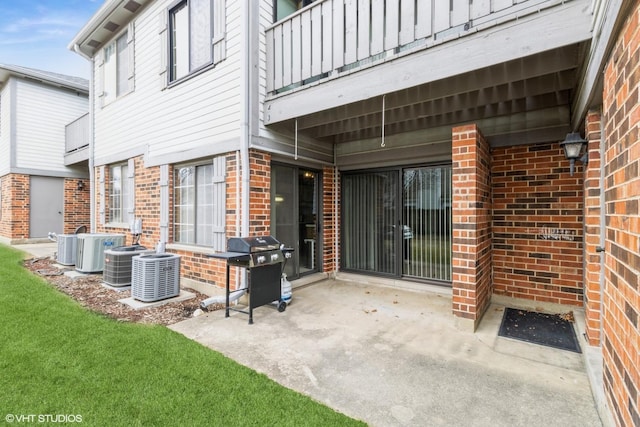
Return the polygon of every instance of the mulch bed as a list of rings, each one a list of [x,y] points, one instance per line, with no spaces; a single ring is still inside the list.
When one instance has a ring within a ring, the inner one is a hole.
[[[200,307],[200,302],[209,297],[192,289],[183,289],[195,294],[195,298],[180,302],[171,302],[158,307],[136,310],[118,301],[131,296],[131,290],[124,290],[116,291],[102,285],[102,274],[88,274],[73,279],[63,273],[74,268],[61,266],[49,257],[26,259],[23,264],[25,268],[42,277],[53,286],[77,301],[82,305],[93,311],[103,314],[116,320],[148,324],[170,325],[192,317]],[[212,305],[201,311],[211,311],[223,308],[218,305]]]

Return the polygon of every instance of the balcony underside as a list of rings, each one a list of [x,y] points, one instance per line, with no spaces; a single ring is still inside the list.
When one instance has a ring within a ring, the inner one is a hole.
[[[514,145],[562,140],[570,129],[571,111],[591,34],[591,20],[586,1],[573,1],[566,4],[432,47],[405,53],[399,57],[336,76],[332,75],[294,90],[269,97],[266,102],[264,120],[273,130],[291,135],[296,127],[300,138],[320,143],[337,144],[338,157],[355,156],[381,144],[383,119],[386,145],[407,148],[432,143],[434,152],[447,151],[437,147],[439,143],[450,142],[452,126],[476,122],[492,146]]]
[[[64,160],[65,166],[81,166],[86,165],[88,168],[89,153],[89,149],[88,145],[69,153],[65,153]]]

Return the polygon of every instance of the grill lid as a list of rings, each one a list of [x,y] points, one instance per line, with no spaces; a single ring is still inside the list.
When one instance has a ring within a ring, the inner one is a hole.
[[[229,238],[227,244],[227,250],[230,252],[249,253],[276,250],[280,249],[280,242],[271,236],[254,236],[252,237],[237,237]]]

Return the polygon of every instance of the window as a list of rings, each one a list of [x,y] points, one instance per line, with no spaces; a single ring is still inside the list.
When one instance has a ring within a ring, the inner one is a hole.
[[[209,246],[216,250],[225,250],[226,244],[225,232],[226,214],[226,156],[216,156],[211,163],[184,165],[174,169],[174,241],[178,243]]]
[[[169,11],[170,35],[170,81],[175,81],[212,63],[213,59],[213,25],[212,0],[186,0],[181,2]]]
[[[128,212],[131,210],[129,194],[128,175],[128,166],[124,164],[122,165],[114,165],[110,167],[109,182],[109,192],[108,196],[109,200],[109,223],[128,223]]]
[[[213,241],[213,164],[190,166],[181,167],[176,170],[175,177],[175,242],[211,246]]]
[[[275,22],[285,18],[300,9],[307,6],[317,0],[274,0],[274,14]]]
[[[129,72],[129,51],[128,32],[125,32],[112,43],[104,49],[104,78],[103,82],[104,86],[104,103],[113,101],[118,97],[130,91]]]

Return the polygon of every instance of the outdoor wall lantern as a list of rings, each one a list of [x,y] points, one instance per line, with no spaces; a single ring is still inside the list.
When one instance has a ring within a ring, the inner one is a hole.
[[[572,177],[574,173],[575,163],[576,160],[580,160],[584,165],[588,164],[588,152],[586,148],[588,141],[582,138],[579,133],[575,132],[567,134],[567,135],[564,141],[559,144],[564,148],[565,156],[570,162],[570,173]],[[584,146],[585,148],[584,153],[582,153]]]
[[[77,186],[77,190],[81,191],[82,190],[85,188],[84,182],[81,180],[79,180]]]

